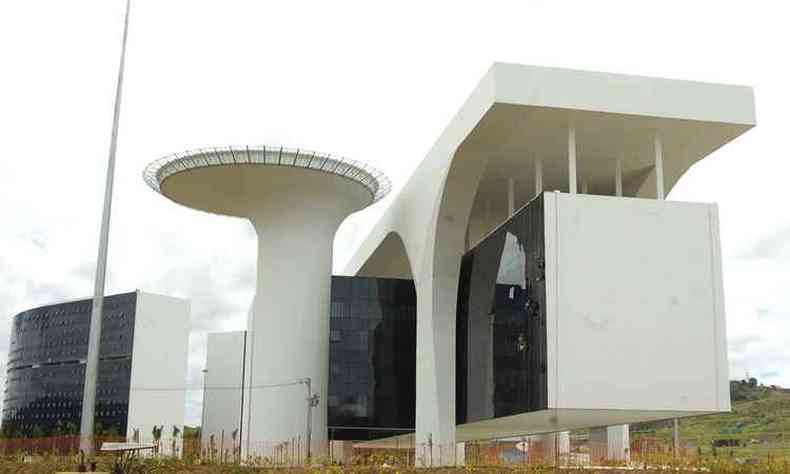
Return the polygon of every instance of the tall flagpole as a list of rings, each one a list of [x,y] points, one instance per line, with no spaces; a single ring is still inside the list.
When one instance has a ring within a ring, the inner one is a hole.
[[[130,7],[131,0],[127,0],[125,14],[123,35],[116,91],[112,129],[107,170],[96,274],[90,325],[89,339],[81,417],[80,448],[86,455],[92,455],[94,451],[93,439],[94,431],[94,421],[101,331],[107,257],[112,196],[121,100]]]

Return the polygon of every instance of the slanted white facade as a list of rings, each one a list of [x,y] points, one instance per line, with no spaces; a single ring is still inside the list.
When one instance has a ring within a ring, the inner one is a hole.
[[[366,276],[413,278],[417,291],[417,410],[415,442],[435,447],[431,463],[454,463],[452,446],[466,439],[546,432],[728,411],[726,342],[717,211],[714,205],[663,201],[678,179],[694,164],[755,125],[753,91],[747,87],[496,63],[475,89],[346,266],[345,273]],[[549,355],[549,409],[456,427],[455,328],[460,264],[463,254],[527,202],[546,191],[546,272]]]

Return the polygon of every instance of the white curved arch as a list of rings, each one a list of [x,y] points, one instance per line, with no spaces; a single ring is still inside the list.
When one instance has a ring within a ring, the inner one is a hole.
[[[414,274],[408,252],[400,235],[396,231],[392,231],[387,234],[364,264],[356,273],[357,275],[384,278],[414,279]]]

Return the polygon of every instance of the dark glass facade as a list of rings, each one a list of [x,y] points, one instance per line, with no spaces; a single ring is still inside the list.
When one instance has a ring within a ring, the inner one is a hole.
[[[77,431],[80,425],[85,366],[92,301],[88,299],[36,308],[17,314],[12,325],[2,419],[2,431],[9,436],[36,436]],[[106,432],[124,434],[126,430],[136,299],[136,292],[105,297],[100,352],[99,375],[97,388],[96,423]]]
[[[414,431],[415,426],[416,296],[412,280],[334,276],[332,280],[330,330],[330,364],[328,414],[329,438],[357,440],[381,438]]]
[[[457,310],[456,343],[456,422],[461,424],[538,410],[547,408],[545,278],[543,199],[538,197],[520,210],[516,214],[467,253],[462,260]]]

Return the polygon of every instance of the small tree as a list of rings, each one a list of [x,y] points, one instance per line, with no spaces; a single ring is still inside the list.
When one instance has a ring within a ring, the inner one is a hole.
[[[209,441],[208,456],[211,462],[215,462],[216,452],[216,448],[215,435],[211,434],[209,438]]]
[[[231,435],[232,439],[234,462],[240,461],[240,454],[241,448],[239,443],[238,447],[236,442],[238,434],[238,428],[232,431]]]
[[[45,434],[43,429],[40,425],[36,424],[33,428],[31,433],[31,437],[34,438],[40,438],[44,436]]]
[[[181,432],[181,430],[175,425],[173,425],[172,438],[171,442],[172,452],[173,456],[177,457],[177,438]]]
[[[109,436],[119,436],[120,434],[120,429],[118,425],[112,425],[107,429],[105,434]]]
[[[154,447],[155,453],[159,454],[158,453],[159,451],[161,435],[162,435],[163,425],[162,426],[158,426],[154,425],[152,430],[152,434],[154,442],[155,448]]]
[[[36,424],[33,428],[30,436],[34,439],[32,444],[34,452],[38,451],[38,447],[40,439],[44,437],[45,433],[43,429],[40,425]]]

